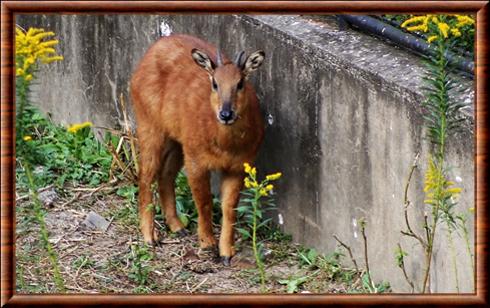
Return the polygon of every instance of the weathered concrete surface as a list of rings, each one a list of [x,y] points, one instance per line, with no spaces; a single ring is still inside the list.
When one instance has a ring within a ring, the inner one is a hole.
[[[423,67],[419,58],[371,37],[352,31],[339,31],[335,23],[294,16],[252,16],[173,15],[169,16],[60,16],[21,18],[21,24],[43,25],[60,34],[65,62],[54,66],[42,75],[41,84],[46,91],[39,91],[39,99],[44,110],[51,112],[55,120],[66,122],[91,120],[100,125],[115,126],[120,118],[113,102],[121,91],[125,93],[131,71],[144,51],[158,34],[157,25],[175,32],[195,34],[217,44],[229,55],[242,48],[251,53],[258,48],[266,51],[266,61],[253,78],[268,123],[265,141],[259,156],[258,165],[263,172],[283,171],[284,177],[277,186],[277,202],[285,222],[284,229],[293,235],[295,240],[329,253],[337,246],[331,235],[336,234],[353,248],[358,262],[362,264],[362,242],[357,220],[364,217],[367,223],[370,264],[375,281],[388,280],[397,292],[408,291],[408,286],[395,263],[394,252],[399,241],[408,252],[407,267],[409,275],[420,282],[424,265],[421,250],[413,240],[401,236],[400,230],[404,229],[403,208],[403,191],[410,166],[416,153],[421,152],[422,162],[427,159],[428,145],[424,138],[420,104],[422,100],[420,89]],[[474,206],[473,120],[471,106],[463,113],[467,118],[465,130],[453,137],[448,149],[451,176],[463,190],[457,209],[469,216],[470,241],[473,246],[474,220],[468,209]],[[435,292],[456,292],[455,278],[446,230],[442,224],[437,234],[431,288]],[[473,292],[473,278],[464,240],[455,235],[454,242],[460,292]],[[408,193],[413,205],[409,213],[413,225],[419,225],[425,212],[431,212],[423,203],[423,164],[415,173]],[[470,90],[457,98],[472,103],[472,81],[461,79],[461,86]]]

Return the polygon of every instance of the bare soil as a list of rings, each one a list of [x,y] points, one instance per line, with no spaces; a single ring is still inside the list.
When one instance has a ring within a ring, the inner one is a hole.
[[[115,194],[116,188],[102,187],[97,189],[85,188],[68,189],[56,192],[57,197],[46,210],[45,220],[49,233],[49,240],[57,254],[60,269],[67,293],[260,293],[259,277],[248,242],[237,242],[238,254],[233,258],[231,267],[223,266],[213,253],[200,251],[197,242],[197,235],[192,230],[188,236],[177,237],[167,232],[161,221],[157,222],[162,236],[161,246],[147,249],[151,260],[142,260],[139,268],[148,271],[145,282],[134,278],[137,256],[134,247],[143,247],[137,224],[136,208],[125,199]],[[38,224],[33,215],[30,199],[18,191],[17,210],[17,238],[16,243],[17,293],[56,293],[52,267],[45,249],[41,244]],[[299,285],[295,292],[312,293],[333,293],[356,292],[359,288],[359,281],[353,281],[351,285],[330,279],[328,274],[318,269],[299,266],[297,253],[299,245],[286,241],[265,242],[267,254],[265,261],[267,282],[266,293],[284,293],[288,290],[284,280],[300,277],[308,277],[307,281]],[[88,228],[83,222],[90,211],[97,213],[111,223],[105,231]],[[218,237],[219,226],[214,229]]]

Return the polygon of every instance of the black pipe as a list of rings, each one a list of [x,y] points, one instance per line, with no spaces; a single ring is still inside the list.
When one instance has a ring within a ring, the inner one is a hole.
[[[436,48],[427,43],[424,39],[418,38],[412,35],[372,17],[364,15],[338,15],[340,24],[346,22],[362,30],[377,36],[391,40],[398,45],[412,50],[424,56],[434,56],[436,53]],[[445,55],[450,65],[474,77],[474,62],[466,58],[447,51]]]

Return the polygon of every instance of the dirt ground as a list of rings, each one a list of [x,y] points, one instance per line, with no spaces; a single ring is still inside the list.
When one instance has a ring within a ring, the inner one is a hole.
[[[144,249],[138,229],[136,208],[114,192],[116,188],[102,187],[98,189],[80,188],[55,192],[54,198],[46,208],[46,223],[49,233],[49,240],[57,254],[61,274],[67,293],[260,293],[259,278],[248,243],[237,242],[237,255],[233,258],[231,267],[224,267],[213,253],[199,251],[196,232],[183,237],[176,237],[166,231],[161,220],[158,225],[161,231],[162,241],[159,247]],[[350,284],[333,280],[330,274],[315,268],[298,265],[298,245],[284,240],[265,242],[266,257],[265,261],[267,282],[266,293],[286,293],[288,286],[286,282],[296,280],[297,287],[292,286],[295,293],[332,293],[359,292],[359,278]],[[47,293],[56,292],[51,265],[47,254],[40,241],[38,223],[33,217],[30,201],[25,192],[18,192],[16,213],[17,231],[16,251],[17,273],[17,293]],[[110,223],[106,230],[92,229],[85,225],[84,221],[90,211],[100,214]],[[215,231],[217,237],[219,229],[217,225]],[[143,251],[136,248],[143,247]]]

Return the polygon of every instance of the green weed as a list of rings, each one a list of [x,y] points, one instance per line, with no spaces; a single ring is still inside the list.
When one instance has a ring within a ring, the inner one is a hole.
[[[153,258],[153,254],[150,249],[147,245],[131,245],[131,249],[129,259],[131,263],[130,272],[128,275],[129,278],[135,282],[140,286],[143,286],[147,284],[149,280],[149,275],[152,269],[150,262]]]

